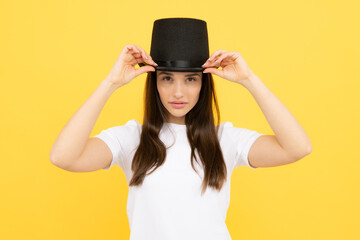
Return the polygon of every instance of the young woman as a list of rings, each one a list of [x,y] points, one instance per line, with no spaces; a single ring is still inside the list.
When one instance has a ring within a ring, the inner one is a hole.
[[[231,239],[225,223],[226,215],[230,200],[230,175],[237,166],[246,166],[253,168],[278,166],[295,162],[311,152],[311,143],[305,131],[286,107],[282,104],[250,69],[240,53],[221,50],[215,51],[203,66],[205,72],[193,71],[165,71],[157,69],[158,65],[147,52],[137,45],[125,45],[109,74],[89,98],[67,123],[53,145],[50,155],[51,162],[62,169],[75,172],[86,172],[110,168],[116,164],[124,171],[129,188],[127,212],[131,231],[130,240],[151,239],[161,240],[184,239]],[[247,129],[233,127],[231,122],[221,123],[215,92],[212,74],[247,88],[259,105],[275,135],[266,135]],[[112,127],[93,137],[89,138],[96,121],[105,103],[114,91],[129,83],[135,78],[143,73],[147,73],[144,102],[144,117],[142,125],[134,119],[121,126]],[[217,115],[217,124],[215,124],[213,113],[215,107]],[[136,70],[135,64],[148,63]]]

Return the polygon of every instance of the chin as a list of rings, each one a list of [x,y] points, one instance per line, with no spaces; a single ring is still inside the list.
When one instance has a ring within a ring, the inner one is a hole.
[[[183,113],[176,113],[170,112],[170,114],[174,117],[179,118],[183,117],[188,113],[184,111]]]
[[[171,111],[168,110],[170,109],[167,109],[169,113],[170,114],[174,117],[179,118],[181,118],[185,116],[189,111],[188,109],[171,109]]]

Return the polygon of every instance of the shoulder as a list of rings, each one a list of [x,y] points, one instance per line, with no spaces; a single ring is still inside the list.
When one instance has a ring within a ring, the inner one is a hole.
[[[227,121],[225,122],[224,122],[218,125],[218,137],[221,138],[227,136],[229,136],[229,132],[230,134],[234,129],[234,127],[232,123]]]
[[[218,134],[219,138],[224,138],[224,140],[228,140],[227,139],[236,141],[237,142],[244,140],[245,141],[250,138],[256,137],[263,134],[261,134],[256,131],[249,129],[237,127],[234,127],[233,123],[231,122],[224,122],[219,125],[219,127]]]
[[[224,122],[220,124],[215,127],[218,127],[218,136],[221,137],[223,135],[224,129],[228,129],[234,126],[232,124],[231,122]]]
[[[140,130],[142,129],[142,125],[135,119],[131,119],[133,120],[129,120],[124,126],[125,126],[132,129],[136,130]]]
[[[129,137],[140,136],[141,135],[142,125],[135,119],[133,119],[128,121],[123,125],[111,127],[102,131],[102,133],[104,133],[112,135],[118,138],[125,138]]]
[[[131,119],[133,120],[128,120],[125,124],[120,126],[116,126],[115,128],[122,128],[126,129],[137,130],[142,129],[142,125],[135,119]]]

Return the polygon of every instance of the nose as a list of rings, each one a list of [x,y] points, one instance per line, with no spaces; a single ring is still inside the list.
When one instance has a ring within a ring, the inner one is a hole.
[[[177,98],[181,98],[184,94],[183,95],[184,89],[184,87],[181,81],[177,81],[174,85],[174,90],[173,88],[174,94],[174,96]]]

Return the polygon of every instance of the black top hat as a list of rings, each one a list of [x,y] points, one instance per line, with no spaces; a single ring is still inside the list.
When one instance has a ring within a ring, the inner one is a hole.
[[[203,20],[191,18],[166,18],[162,19],[159,19],[154,22],[151,45],[150,55],[159,66],[152,66],[157,70],[182,71],[202,71],[206,68],[201,67],[209,57],[209,50],[207,26],[206,22]],[[140,64],[138,65],[142,66],[145,64]]]

